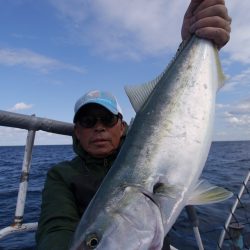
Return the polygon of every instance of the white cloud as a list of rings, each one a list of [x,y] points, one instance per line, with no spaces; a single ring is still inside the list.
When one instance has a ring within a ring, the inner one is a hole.
[[[60,135],[47,132],[43,131],[39,131],[36,133],[36,137],[35,141],[36,145],[43,145],[66,144],[72,144],[72,137],[70,136]]]
[[[0,125],[0,139],[1,137],[0,143],[1,147],[3,145],[9,146],[7,145],[25,145],[25,141],[27,136],[27,131],[26,131],[22,129],[6,127],[1,127]]]
[[[242,114],[225,113],[225,116],[228,122],[233,125],[246,126],[250,126],[250,115]]]
[[[71,21],[71,30],[76,40],[89,45],[91,49],[100,53],[104,53],[110,57],[128,57],[135,59],[150,55],[157,55],[175,50],[181,40],[180,33],[183,16],[189,2],[180,0],[174,1],[156,0],[158,1],[144,0],[131,1],[117,0],[74,0],[70,1],[64,0],[49,0],[57,10],[67,21],[67,27]],[[227,54],[231,62],[250,63],[250,51],[248,47],[250,43],[250,34],[249,30],[250,22],[250,16],[249,14],[250,4],[249,0],[241,0],[240,4],[236,1],[231,1],[227,0],[226,5],[233,20],[232,25],[231,40],[223,49]]]
[[[215,140],[250,140],[250,99],[249,97],[236,102],[236,98],[234,102],[222,103],[217,104],[215,124],[216,124],[214,132],[214,136]]]
[[[19,102],[21,103],[16,103],[11,109],[10,107],[10,111],[15,111],[24,110],[32,108],[33,105],[31,104],[26,104],[23,102]]]
[[[250,42],[250,31],[249,33],[250,19],[249,11],[250,9],[250,1],[248,0],[234,1],[228,0],[226,2],[229,12],[232,18],[232,26],[231,24],[232,29],[230,42],[225,47],[223,50],[229,53],[229,56],[232,61],[237,61],[245,64],[249,64],[250,62],[250,50],[248,49]]]
[[[74,36],[79,41],[90,46],[93,50],[111,57],[128,57],[136,59],[146,55],[158,55],[161,53],[165,53],[170,49],[174,50],[178,45],[181,40],[180,33],[183,16],[189,2],[177,1],[170,1],[160,0],[156,1],[146,0],[129,1],[117,0],[103,0],[83,1],[77,0],[71,1],[69,7],[66,0],[50,0],[53,5],[61,15],[72,22],[71,28]]]
[[[6,146],[21,145],[25,145],[27,137],[27,130],[23,129],[14,128],[8,127],[1,127],[0,125],[0,138],[1,138],[0,142],[0,146]],[[54,134],[42,131],[37,131],[36,133],[34,145],[41,145],[68,144],[72,144],[72,138],[69,136]]]
[[[239,103],[232,109],[231,113],[242,114],[249,114],[250,116],[250,99],[245,99],[247,100],[244,100]]]
[[[216,108],[218,109],[222,109],[230,107],[230,106],[231,105],[227,104],[216,103]]]
[[[84,69],[81,68],[76,66],[63,63],[55,59],[51,58],[45,56],[26,49],[13,49],[7,48],[3,49],[4,48],[0,49],[0,64],[8,66],[14,66],[18,65],[38,70],[44,73],[46,73],[52,70],[59,69],[65,69],[73,71],[80,73],[84,73]]]
[[[237,126],[241,126],[241,127],[249,130],[250,128],[250,99],[246,99],[237,103],[229,105],[220,105],[218,106],[222,109],[224,109],[224,111],[221,116],[222,116],[229,125]]]
[[[32,35],[27,34],[29,35],[27,35],[19,33],[12,33],[11,36],[17,39],[22,39],[35,40],[38,38]]]
[[[76,26],[85,21],[89,14],[90,13],[88,13],[91,1],[87,0],[70,0],[72,1],[64,0],[49,0],[51,4],[55,7],[63,18],[65,18],[69,19],[74,22],[74,23]]]
[[[101,23],[105,22],[108,26],[112,28],[115,33],[120,35],[115,38],[121,41],[127,40],[129,46],[130,40],[134,45],[134,49],[141,53],[150,54],[157,54],[161,52],[166,52],[167,49],[176,47],[176,41],[180,41],[180,29],[182,20],[182,16],[181,12],[184,12],[185,5],[179,1],[174,3],[163,0],[154,1],[148,0],[129,1],[117,0],[97,0],[95,6],[96,9],[99,14]],[[126,38],[129,34],[129,39]]]
[[[217,110],[227,110],[225,111],[231,114],[235,114],[237,115],[241,114],[245,115],[246,114],[250,114],[250,98],[246,98],[248,99],[241,100],[240,102],[229,104],[217,103],[216,106]]]
[[[240,86],[248,89],[250,95],[250,68],[248,68],[246,69],[241,71],[237,74],[236,74],[231,77],[229,76],[225,84],[222,89],[222,91],[232,91],[239,87]]]

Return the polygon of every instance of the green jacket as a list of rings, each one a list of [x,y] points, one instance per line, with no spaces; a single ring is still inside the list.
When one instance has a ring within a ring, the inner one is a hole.
[[[93,158],[81,148],[77,140],[73,136],[73,146],[77,156],[70,161],[62,162],[52,167],[48,172],[43,191],[42,196],[41,214],[38,223],[38,228],[36,234],[37,250],[64,250],[68,250],[73,234],[82,215],[114,161],[117,155],[119,150],[107,158],[101,159]]]

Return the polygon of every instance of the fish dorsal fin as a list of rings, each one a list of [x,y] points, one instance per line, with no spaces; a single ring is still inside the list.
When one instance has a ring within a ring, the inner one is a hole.
[[[188,43],[187,41],[183,41],[179,46],[175,55],[161,74],[153,80],[140,85],[132,85],[130,86],[126,85],[125,87],[125,91],[136,113],[137,112],[141,109],[142,105],[143,106],[155,87],[164,75],[171,67],[174,63],[176,59],[178,56]]]
[[[125,86],[125,91],[136,113],[137,112],[138,112],[144,104],[150,95],[157,84],[159,80],[159,77],[154,80],[141,85],[135,86]]]
[[[229,198],[233,195],[232,192],[229,191],[221,187],[215,186],[211,184],[207,181],[203,180],[201,180],[196,186],[191,196],[188,201],[188,204],[186,205],[198,205],[214,203],[219,202],[225,200]]]

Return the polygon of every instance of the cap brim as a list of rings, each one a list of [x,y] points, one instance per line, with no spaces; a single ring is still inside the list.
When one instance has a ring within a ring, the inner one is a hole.
[[[110,106],[108,105],[104,105],[103,102],[96,100],[94,101],[89,101],[83,104],[78,110],[74,116],[73,121],[75,124],[76,120],[76,119],[79,113],[82,109],[90,104],[94,104],[99,105],[103,107],[113,114],[116,115],[120,114],[119,113],[118,110],[116,110]]]

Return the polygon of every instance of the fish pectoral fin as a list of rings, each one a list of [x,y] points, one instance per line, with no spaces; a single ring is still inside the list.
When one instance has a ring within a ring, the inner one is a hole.
[[[174,185],[167,185],[163,183],[156,183],[153,188],[153,191],[154,195],[161,196],[169,197],[175,199],[177,195],[179,192],[180,188]]]
[[[201,180],[197,185],[194,190],[194,191],[188,201],[188,204],[186,205],[198,205],[209,204],[223,201],[231,197],[232,197],[233,193],[221,187],[216,186],[211,184],[207,181],[203,180]]]
[[[129,86],[125,86],[125,91],[136,113],[137,112],[138,112],[144,104],[152,92],[155,87],[162,76],[161,74],[160,76],[155,79],[151,81],[141,85]]]

